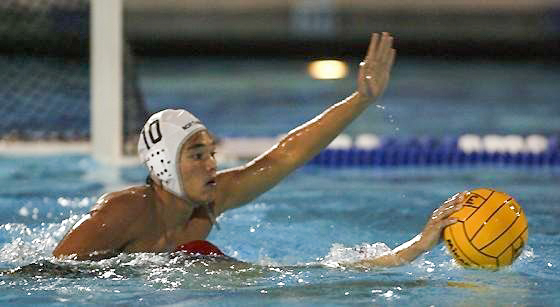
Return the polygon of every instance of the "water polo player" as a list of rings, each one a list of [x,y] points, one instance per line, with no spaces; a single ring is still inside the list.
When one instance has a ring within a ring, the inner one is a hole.
[[[148,168],[151,180],[147,184],[103,195],[96,203],[89,214],[76,223],[53,251],[53,256],[77,259],[96,259],[110,257],[120,253],[151,252],[170,252],[193,241],[199,242],[207,237],[216,221],[215,217],[226,211],[248,203],[277,184],[282,179],[313,157],[324,148],[350,123],[369,106],[381,96],[387,86],[396,51],[391,47],[393,39],[387,32],[381,35],[373,34],[366,57],[360,64],[357,82],[357,91],[342,101],[335,104],[313,119],[291,131],[274,146],[253,160],[240,167],[217,172],[214,138],[195,116],[184,110],[164,110],[151,116],[141,132],[138,148],[140,157]],[[432,246],[434,238],[440,237],[442,227],[450,223],[447,217],[454,209],[447,206],[436,219],[431,219],[422,236],[395,254],[398,259],[386,259],[378,264],[387,265],[401,259],[408,261]]]

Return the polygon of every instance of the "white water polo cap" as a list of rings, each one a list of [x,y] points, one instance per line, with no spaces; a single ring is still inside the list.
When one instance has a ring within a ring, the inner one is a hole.
[[[159,179],[164,189],[183,199],[187,198],[181,180],[179,165],[180,153],[182,146],[193,134],[206,128],[195,116],[184,110],[167,109],[152,115],[145,124],[141,132],[138,143],[138,153],[143,162],[148,168],[151,176]]]

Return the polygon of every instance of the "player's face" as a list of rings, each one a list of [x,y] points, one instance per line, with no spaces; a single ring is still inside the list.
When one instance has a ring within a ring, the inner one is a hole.
[[[187,196],[198,204],[205,204],[214,201],[216,192],[216,178],[217,166],[215,158],[215,142],[213,138],[205,129],[194,134],[182,147],[180,159],[180,170],[183,183],[183,187],[186,192]]]

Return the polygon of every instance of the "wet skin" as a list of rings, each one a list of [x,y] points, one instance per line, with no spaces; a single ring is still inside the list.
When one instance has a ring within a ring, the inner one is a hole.
[[[179,164],[181,181],[187,196],[183,199],[163,189],[158,182],[107,194],[100,198],[90,212],[72,228],[53,251],[55,257],[69,257],[77,259],[91,259],[106,258],[121,252],[171,252],[179,245],[194,240],[206,239],[213,225],[209,212],[214,216],[248,203],[271,188],[296,169],[311,159],[324,148],[358,116],[381,96],[387,86],[396,51],[391,47],[393,39],[388,33],[376,34],[372,36],[366,56],[360,64],[357,82],[357,90],[347,98],[331,106],[319,115],[291,131],[275,145],[258,157],[242,166],[217,172],[214,156],[215,146],[212,136],[204,130],[193,135],[182,147]],[[430,220],[422,233],[393,253],[394,257],[386,257],[380,261],[361,264],[365,266],[388,265],[397,265],[410,261],[422,252],[432,247],[440,236],[442,227],[454,221],[448,219],[448,215],[458,208],[455,200],[452,205],[438,209],[442,214]]]
[[[211,135],[206,131],[200,131],[186,141],[181,151],[180,160],[180,170],[188,200],[181,199],[163,189],[158,183],[134,187],[124,190],[103,195],[92,209],[89,215],[76,224],[53,252],[54,256],[71,255],[78,259],[102,258],[123,252],[169,252],[182,243],[206,238],[212,227],[212,223],[206,210],[212,210],[216,195],[216,177],[215,144]]]

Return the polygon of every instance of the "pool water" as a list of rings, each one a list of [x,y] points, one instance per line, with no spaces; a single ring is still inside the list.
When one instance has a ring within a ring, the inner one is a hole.
[[[141,183],[147,174],[143,167],[109,167],[96,164],[89,156],[65,154],[53,156],[0,156],[0,272],[0,304],[101,305],[113,304],[242,305],[331,305],[348,304],[417,305],[560,305],[560,225],[557,221],[560,216],[560,170],[551,168],[453,168],[447,167],[401,168],[325,169],[308,166],[297,171],[273,189],[245,206],[228,212],[218,218],[222,230],[212,230],[209,240],[240,262],[194,259],[172,254],[130,254],[96,262],[59,261],[52,258],[51,253],[59,240],[89,209],[102,193]],[[560,132],[558,96],[559,67],[536,63],[448,62],[399,58],[386,94],[378,107],[372,106],[345,131],[350,134],[373,133],[398,137],[419,136],[456,136],[463,133],[529,134],[538,133],[549,135]],[[355,64],[349,78],[333,81],[312,80],[305,72],[305,62],[300,60],[187,58],[140,60],[140,80],[149,111],[153,112],[168,107],[184,107],[197,114],[218,137],[239,136],[274,136],[285,133],[349,94],[354,87]],[[521,256],[512,266],[496,272],[463,269],[456,264],[441,244],[412,263],[398,268],[352,269],[346,262],[358,259],[364,250],[372,257],[411,238],[421,230],[433,209],[455,192],[481,187],[492,187],[512,194],[525,209],[529,223],[529,241]]]
[[[304,305],[373,304],[438,305],[554,305],[560,303],[560,225],[555,219],[560,216],[560,171],[552,169],[533,171],[522,169],[455,169],[433,168],[379,169],[324,169],[308,166],[297,171],[279,185],[250,204],[225,213],[218,220],[222,230],[212,230],[209,240],[240,262],[188,258],[172,254],[130,254],[96,262],[59,261],[50,257],[55,245],[75,222],[85,214],[100,194],[142,181],[146,173],[142,167],[112,168],[98,166],[89,156],[77,155],[41,157],[3,157],[0,161],[2,189],[0,195],[0,271],[0,304],[80,304],[283,305],[289,304]],[[529,241],[521,256],[512,266],[496,272],[464,269],[456,265],[442,243],[412,263],[401,267],[363,270],[348,267],[347,262],[360,257],[359,248],[373,256],[408,240],[420,231],[432,210],[453,193],[477,187],[492,187],[511,193],[525,209],[530,227]]]

